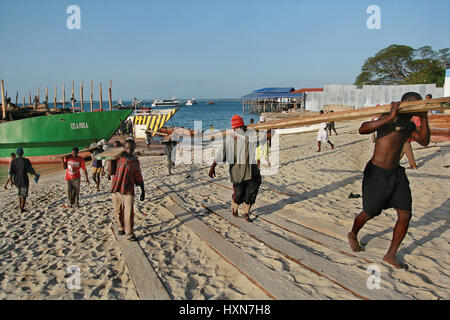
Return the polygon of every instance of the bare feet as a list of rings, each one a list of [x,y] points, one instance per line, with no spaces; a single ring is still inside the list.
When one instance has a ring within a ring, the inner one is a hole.
[[[232,209],[232,214],[234,217],[238,217],[238,214],[237,209],[236,211],[233,207]]]
[[[386,255],[383,257],[383,261],[390,264],[396,268],[397,269],[402,269],[407,270],[408,268],[408,266],[406,264],[402,263],[397,260],[396,260],[394,256],[390,256]]]
[[[319,150],[315,151],[317,152],[321,152],[320,148]]]
[[[334,146],[333,144],[331,147],[331,148],[333,151],[335,147]]]
[[[353,252],[357,252],[364,251],[364,250],[359,244],[356,236],[353,232],[349,232],[347,235],[348,242],[350,247]]]
[[[249,214],[244,214],[244,218],[246,220],[244,221],[251,222],[249,216]]]

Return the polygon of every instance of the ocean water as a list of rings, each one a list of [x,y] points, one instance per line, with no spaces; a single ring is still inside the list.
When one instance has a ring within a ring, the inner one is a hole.
[[[177,126],[194,129],[194,121],[202,121],[202,130],[210,129],[210,125],[213,125],[215,129],[222,130],[231,128],[231,118],[236,114],[242,116],[245,124],[249,124],[250,119],[254,118],[257,123],[259,119],[259,115],[255,114],[242,113],[242,100],[230,100],[198,100],[197,104],[193,106],[185,106],[184,104],[180,106],[177,112],[165,126]],[[90,102],[88,101],[83,103],[83,110],[90,111]],[[109,103],[104,101],[103,102],[103,108],[109,111]],[[99,109],[99,103],[97,100],[93,102],[94,109]],[[147,101],[143,104],[148,107],[151,107],[152,101]],[[174,107],[156,107],[155,109],[163,109],[172,108]],[[215,105],[207,105],[207,101],[213,101]],[[131,101],[122,101],[126,105],[131,104]],[[81,103],[75,103],[75,107],[79,107]],[[49,107],[53,107],[53,103],[49,103]],[[113,105],[117,104],[117,101],[113,101]]]
[[[239,100],[219,100],[214,102],[214,105],[207,105],[207,101],[199,101],[195,106],[181,106],[174,116],[166,125],[169,126],[180,126],[190,128],[194,128],[194,121],[202,121],[202,129],[205,130],[209,129],[212,124],[215,129],[222,130],[231,128],[231,118],[236,114],[242,116],[245,124],[249,124],[250,118],[254,118],[257,123],[260,115],[244,113],[242,111],[242,102]]]

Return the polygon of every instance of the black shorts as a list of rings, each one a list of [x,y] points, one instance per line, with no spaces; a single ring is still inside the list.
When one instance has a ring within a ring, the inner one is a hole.
[[[411,192],[408,179],[405,172],[405,168],[398,166],[397,168],[389,170],[375,166],[369,161],[365,168],[362,186],[363,202],[363,210],[368,216],[373,217],[379,215],[382,211],[384,209],[392,208],[404,210],[411,212],[412,208],[412,201]]]
[[[244,203],[249,204],[254,204],[258,193],[259,187],[261,183],[261,175],[258,175],[251,179],[252,180],[247,180],[237,184],[233,184],[233,191],[234,189],[233,197],[233,201],[238,204]]]

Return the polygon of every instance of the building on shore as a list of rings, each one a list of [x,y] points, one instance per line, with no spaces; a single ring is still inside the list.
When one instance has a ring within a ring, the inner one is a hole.
[[[412,91],[419,93],[424,99],[427,94],[431,94],[435,98],[439,98],[444,97],[444,88],[438,87],[434,84],[395,85],[365,85],[360,88],[354,85],[329,84],[324,86],[323,91],[319,92],[309,92],[305,93],[305,110],[318,111],[324,109],[324,107],[333,105],[340,106],[345,106],[352,107],[356,109],[378,105],[385,105],[389,104],[393,101],[399,101],[404,93]]]
[[[268,112],[278,112],[285,111],[289,109],[295,109],[295,110],[304,108],[304,94],[296,92],[293,87],[270,87],[256,90],[242,97],[243,108],[243,112],[255,113]]]
[[[447,91],[444,95],[444,87],[438,87],[434,84],[394,85],[366,85],[359,87],[352,85],[331,84],[326,85],[322,88],[307,88],[296,90],[291,87],[275,87],[258,89],[249,94],[242,97],[243,105],[243,112],[255,113],[268,112],[275,112],[303,110],[316,111],[324,109],[354,109],[379,105],[385,105],[389,104],[393,101],[399,101],[404,93],[412,91],[417,92],[424,98],[427,94],[431,94],[435,98],[441,98],[450,94],[449,78],[450,74],[447,68],[446,75],[446,82],[445,87]]]

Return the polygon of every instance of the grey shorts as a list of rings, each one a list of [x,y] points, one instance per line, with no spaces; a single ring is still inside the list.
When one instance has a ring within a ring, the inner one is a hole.
[[[18,192],[18,196],[22,198],[26,198],[28,195],[28,187],[17,187]]]

